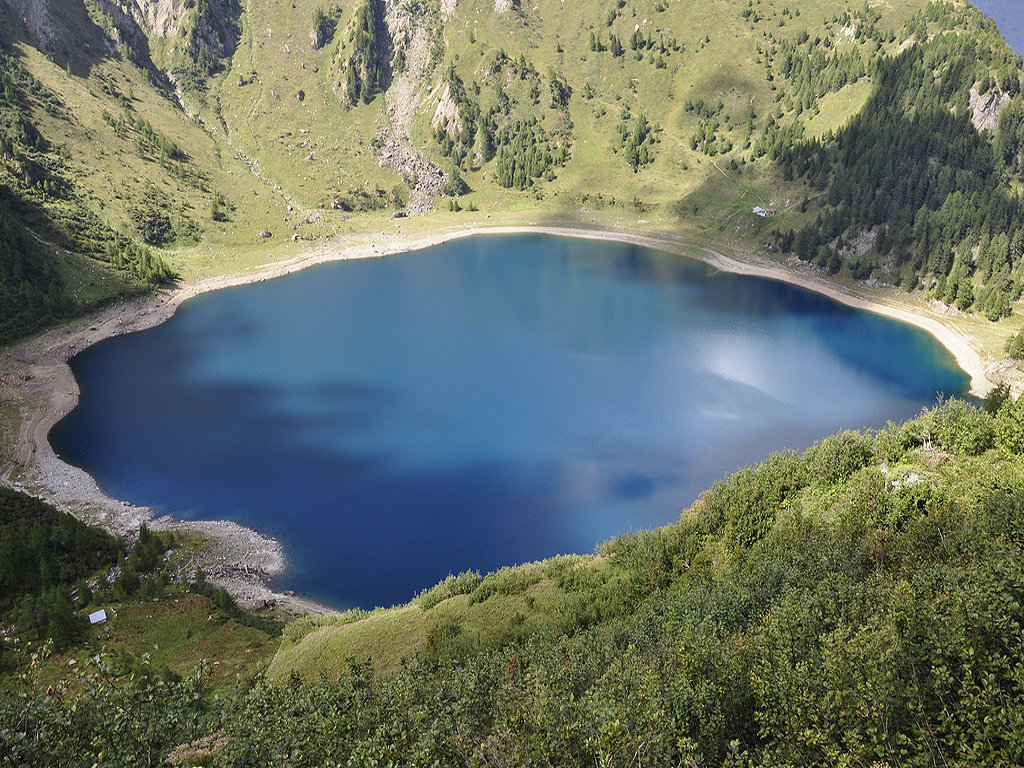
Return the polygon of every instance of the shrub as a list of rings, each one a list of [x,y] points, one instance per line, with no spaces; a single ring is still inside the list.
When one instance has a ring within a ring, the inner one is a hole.
[[[463,594],[470,594],[480,585],[482,578],[478,571],[465,571],[455,575],[449,574],[444,580],[432,587],[421,592],[414,600],[423,610],[427,610],[452,597]]]
[[[948,452],[961,455],[978,455],[994,445],[995,434],[993,424],[983,410],[969,404],[964,400],[954,397],[939,403],[933,410],[922,412],[922,420],[925,432],[939,447]]]
[[[832,485],[846,480],[856,471],[866,466],[872,461],[874,454],[873,444],[871,438],[858,432],[848,430],[826,437],[803,454],[811,476],[814,482],[825,485]]]
[[[1002,453],[1011,454],[1019,454],[1024,453],[1024,403],[1020,398],[1016,400],[1007,399],[1000,407],[994,418],[995,445]]]
[[[753,545],[769,531],[777,514],[791,494],[808,484],[807,467],[803,459],[793,452],[781,452],[773,454],[756,468],[747,467],[716,484],[701,497],[701,515],[714,532],[724,523],[726,527],[726,545],[733,554]]]
[[[470,596],[470,604],[482,602],[495,594],[509,596],[522,594],[530,587],[539,582],[543,576],[542,563],[534,563],[523,566],[513,567],[505,567],[486,576],[473,591]]]

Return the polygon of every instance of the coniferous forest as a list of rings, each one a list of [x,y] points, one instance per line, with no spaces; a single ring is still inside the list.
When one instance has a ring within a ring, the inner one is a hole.
[[[837,272],[846,265],[856,277],[866,278],[874,273],[909,290],[922,289],[945,303],[982,313],[992,321],[1009,314],[1024,289],[1024,236],[1021,231],[1022,205],[1016,186],[1020,177],[1024,105],[1018,69],[1009,58],[993,72],[990,41],[946,33],[929,39],[922,32],[922,40],[895,57],[880,60],[874,74],[875,88],[864,109],[832,137],[800,143],[777,152],[785,178],[805,179],[815,194],[813,205],[820,209],[814,221],[794,232],[776,232],[774,246]],[[1000,113],[995,136],[975,130],[969,98],[972,91],[981,96],[996,90],[1008,100]],[[936,3],[922,14],[922,21],[952,27],[964,10]],[[871,248],[851,256],[856,240],[866,242]]]

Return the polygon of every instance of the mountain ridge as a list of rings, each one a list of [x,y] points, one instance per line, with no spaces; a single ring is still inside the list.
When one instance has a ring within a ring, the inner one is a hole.
[[[691,228],[705,215],[736,218],[755,204],[780,209],[777,229],[802,223],[816,206],[814,191],[784,178],[777,150],[796,145],[810,128],[810,138],[828,138],[864,104],[877,60],[912,44],[929,45],[946,25],[987,36],[974,61],[959,52],[962,68],[979,74],[961,95],[980,85],[1005,114],[1012,96],[998,82],[1021,71],[989,22],[965,6],[949,3],[869,6],[709,0],[685,8],[641,0],[604,9],[582,5],[574,16],[547,4],[496,6],[482,2],[398,4],[367,0],[326,9],[301,1],[283,15],[272,2],[179,1],[49,0],[42,4],[5,0],[52,63],[71,72],[63,78],[33,55],[32,43],[6,35],[3,45],[65,101],[83,128],[91,122],[78,85],[87,86],[112,117],[163,126],[185,121],[193,128],[158,138],[183,149],[183,157],[159,170],[176,174],[180,183],[168,187],[155,167],[140,173],[125,156],[134,148],[58,130],[34,108],[25,112],[30,121],[83,157],[109,151],[147,184],[125,186],[120,201],[105,188],[123,180],[114,172],[95,182],[81,166],[71,174],[91,200],[84,205],[123,236],[165,247],[176,271],[190,277],[198,248],[253,251],[257,232],[314,239],[342,232],[352,215],[377,210],[404,211],[414,197],[413,213],[435,207],[636,207]],[[169,238],[154,237],[138,222],[145,201],[169,208],[161,190],[188,203],[158,224]],[[259,196],[238,174],[255,175],[274,199],[239,206],[246,195]],[[62,53],[72,32],[83,40],[79,51]],[[120,131],[121,144],[139,141],[131,129]],[[771,241],[744,222],[762,244]],[[977,63],[991,60],[989,75]]]

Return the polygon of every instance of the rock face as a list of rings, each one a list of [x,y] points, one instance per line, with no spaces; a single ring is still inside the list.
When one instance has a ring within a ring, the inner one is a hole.
[[[970,92],[969,103],[972,113],[972,123],[978,131],[987,130],[994,130],[998,125],[998,119],[1003,105],[1011,99],[1008,95],[997,90],[993,89],[983,95],[978,93],[973,87]]]
[[[389,123],[382,133],[378,157],[381,166],[390,166],[400,172],[413,190],[406,211],[409,215],[429,211],[433,206],[433,199],[440,194],[448,180],[447,174],[412,145],[410,130],[414,119],[421,109],[429,108],[424,104],[427,96],[423,84],[430,69],[429,32],[436,19],[426,15],[412,15],[409,4],[388,3],[386,21],[391,39],[404,42],[403,49],[406,59],[405,71],[395,73],[394,79],[385,94]]]
[[[137,51],[148,50],[148,37],[146,32],[129,10],[114,0],[99,0],[99,5],[114,25],[106,31],[116,45],[126,43]]]
[[[442,127],[451,136],[455,136],[461,128],[461,122],[459,108],[452,95],[449,85],[445,83],[431,122],[433,128]]]
[[[148,36],[155,36],[166,38],[174,36],[179,30],[186,11],[184,3],[179,0],[134,0],[123,4],[136,19],[139,24],[146,32]],[[104,5],[110,5],[112,0],[105,0]]]
[[[0,0],[8,5],[37,40],[41,51],[52,58],[73,57],[68,47],[81,46],[81,34],[93,34],[106,39],[106,47],[112,52],[124,43],[132,48],[137,63],[166,71],[182,64],[198,64],[208,72],[213,68],[216,61],[230,56],[234,51],[239,35],[240,0],[208,0],[200,4],[190,0],[100,0],[88,7],[83,0]],[[171,39],[177,37],[181,41],[170,47],[167,61],[150,61],[149,41],[155,38]],[[98,53],[94,44],[92,54]]]
[[[3,0],[22,21],[33,36],[38,42],[43,53],[51,56],[55,53],[60,40],[60,32],[54,20],[51,8],[52,0]]]
[[[147,41],[156,38],[168,39],[178,37],[181,43],[173,47],[170,60],[154,62],[157,67],[166,71],[179,64],[181,56],[209,70],[215,61],[233,55],[237,42],[241,9],[238,0],[208,0],[204,3],[197,4],[188,0],[99,0],[100,5],[129,44],[138,49]]]

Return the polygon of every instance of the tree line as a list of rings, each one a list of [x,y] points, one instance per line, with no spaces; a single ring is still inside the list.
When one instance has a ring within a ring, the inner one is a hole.
[[[845,266],[862,278],[874,272],[908,289],[922,289],[959,309],[979,311],[994,320],[1008,314],[1024,288],[1024,242],[1017,231],[1024,212],[1018,191],[1020,161],[1016,142],[1023,112],[1017,64],[1010,68],[994,56],[997,49],[984,37],[942,32],[876,64],[874,90],[865,107],[845,127],[821,140],[801,141],[774,151],[785,179],[804,179],[812,190],[811,209],[818,211],[813,221],[793,233],[774,232],[773,245],[836,272]],[[972,123],[968,95],[994,69],[1011,102],[1003,109],[996,134],[979,133]],[[964,23],[962,11],[946,4],[933,4],[920,20],[946,29]],[[872,248],[862,255],[849,256],[851,241],[866,236]]]

